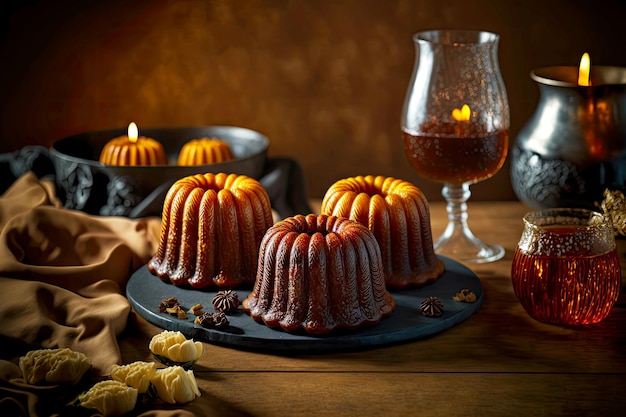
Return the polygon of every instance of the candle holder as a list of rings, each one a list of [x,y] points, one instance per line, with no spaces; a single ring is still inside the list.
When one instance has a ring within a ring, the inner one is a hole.
[[[577,85],[578,67],[554,66],[537,69],[531,72],[531,79],[537,83],[540,95],[535,112],[522,128],[517,136],[511,155],[511,176],[512,186],[517,197],[528,206],[538,209],[565,207],[593,208],[596,202],[602,201],[602,192],[607,188],[626,192],[626,68],[603,66],[592,67],[590,87]]]
[[[281,217],[311,212],[306,193],[302,170],[295,159],[284,157],[267,158],[269,139],[261,133],[241,127],[231,126],[198,126],[194,127],[167,127],[142,129],[148,137],[159,138],[170,161],[168,165],[138,166],[124,166],[106,165],[97,160],[101,150],[110,139],[124,134],[124,128],[81,133],[55,142],[49,152],[53,164],[58,194],[65,207],[91,214],[133,217],[160,216],[165,195],[175,181],[189,175],[209,173],[233,173],[258,179],[269,194],[273,207]],[[177,165],[176,159],[182,146],[191,139],[201,137],[217,137],[229,144],[234,158],[225,162],[187,166]]]

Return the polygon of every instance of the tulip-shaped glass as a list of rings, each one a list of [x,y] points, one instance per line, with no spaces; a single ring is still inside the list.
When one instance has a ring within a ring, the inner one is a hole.
[[[468,226],[467,200],[471,197],[470,185],[488,179],[500,170],[507,156],[510,121],[508,101],[504,83],[499,68],[497,54],[499,35],[490,32],[457,30],[435,30],[416,33],[413,38],[416,49],[415,64],[403,107],[401,122],[405,154],[412,168],[422,177],[443,184],[442,194],[447,203],[448,226],[435,243],[436,253],[461,261],[478,263],[496,261],[504,255],[504,249],[498,245],[488,245],[475,237]]]

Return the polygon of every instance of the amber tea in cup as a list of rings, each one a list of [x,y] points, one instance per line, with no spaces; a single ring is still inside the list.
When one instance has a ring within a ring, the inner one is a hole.
[[[530,316],[542,322],[565,325],[582,325],[600,322],[609,314],[619,295],[621,280],[620,264],[615,242],[612,225],[602,214],[587,209],[576,209],[558,208],[531,212],[524,216],[524,230],[515,250],[511,274],[514,291],[520,303]]]

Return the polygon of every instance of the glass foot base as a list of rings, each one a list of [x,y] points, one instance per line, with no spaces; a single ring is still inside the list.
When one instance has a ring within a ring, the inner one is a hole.
[[[440,255],[448,257],[459,262],[474,263],[484,263],[496,261],[500,259],[504,256],[505,252],[502,246],[496,245],[488,245],[473,235],[468,225],[467,221],[468,215],[466,202],[468,201],[471,195],[468,182],[463,184],[444,184],[442,191],[442,195],[445,199],[447,203],[446,208],[448,215],[448,225],[443,233],[434,244],[435,252]]]
[[[485,263],[497,261],[503,257],[505,253],[504,247],[497,245],[488,245],[475,238],[459,239],[458,235],[455,239],[450,239],[442,236],[435,242],[434,247],[436,253],[460,262],[473,263]]]

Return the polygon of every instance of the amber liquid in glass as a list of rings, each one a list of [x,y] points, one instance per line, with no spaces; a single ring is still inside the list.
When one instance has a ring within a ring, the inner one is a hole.
[[[416,172],[425,178],[438,182],[452,184],[474,183],[492,177],[502,166],[507,156],[509,131],[499,131],[484,137],[460,137],[415,135],[403,130],[404,148],[408,161]]]
[[[580,251],[573,250],[561,256],[530,255],[518,247],[515,250],[512,266],[512,281],[515,293],[523,308],[533,317],[542,322],[575,325],[590,324],[598,322],[605,318],[610,312],[619,295],[621,280],[620,264],[616,249],[604,254],[594,255]],[[551,233],[567,232],[568,228],[551,229]]]

